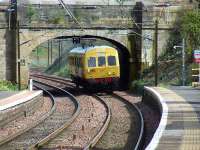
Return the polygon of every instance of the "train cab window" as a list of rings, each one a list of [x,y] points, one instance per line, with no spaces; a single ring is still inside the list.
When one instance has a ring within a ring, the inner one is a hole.
[[[104,56],[99,56],[98,59],[98,66],[101,67],[106,65],[106,61]]]
[[[89,57],[88,60],[88,67],[96,67],[96,58],[94,57]]]
[[[115,66],[116,64],[116,60],[115,56],[108,56],[108,65],[111,66]]]

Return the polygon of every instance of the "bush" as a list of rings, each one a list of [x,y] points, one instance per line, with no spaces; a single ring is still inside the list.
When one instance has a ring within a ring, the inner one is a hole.
[[[17,90],[17,85],[13,84],[9,81],[2,80],[1,82],[0,80],[0,91],[13,91]]]
[[[39,15],[37,10],[30,5],[27,7],[27,17],[29,21],[30,24],[33,20],[38,20],[39,19]]]
[[[68,67],[64,66],[66,67],[61,68],[58,72],[55,73],[55,75],[63,77],[69,77],[69,71]]]
[[[151,85],[153,85],[151,83],[144,80],[136,80],[132,82],[131,86],[131,90],[132,90],[139,94],[142,94],[144,89],[144,86]]]
[[[48,15],[48,22],[54,24],[65,24],[65,12],[62,10],[59,10],[55,11],[50,11]]]

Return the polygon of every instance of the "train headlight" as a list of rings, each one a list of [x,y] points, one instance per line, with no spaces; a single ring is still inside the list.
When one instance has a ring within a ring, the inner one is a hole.
[[[108,75],[111,75],[111,72],[108,72]]]
[[[90,70],[90,69],[87,70],[89,74]]]

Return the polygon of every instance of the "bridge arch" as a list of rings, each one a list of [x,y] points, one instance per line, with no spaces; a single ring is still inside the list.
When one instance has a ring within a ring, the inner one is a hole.
[[[128,46],[128,35],[127,37],[128,31],[126,30],[116,30],[112,32],[109,30],[90,30],[84,31],[76,29],[76,30],[54,30],[45,30],[39,31],[23,30],[21,29],[20,39],[21,41],[21,45],[20,49],[21,53],[21,58],[25,60],[26,64],[23,66],[21,66],[21,81],[25,84],[27,83],[29,75],[29,70],[28,65],[30,62],[30,58],[29,58],[31,51],[41,44],[49,40],[54,39],[60,37],[66,37],[68,38],[76,36],[80,37],[90,37],[104,40],[109,42],[116,46],[119,52],[120,61],[121,67],[120,66],[121,74],[121,85],[119,86],[128,86],[123,84],[124,83],[129,83],[130,76],[129,78],[130,70],[130,65],[129,61],[131,57],[131,51]]]

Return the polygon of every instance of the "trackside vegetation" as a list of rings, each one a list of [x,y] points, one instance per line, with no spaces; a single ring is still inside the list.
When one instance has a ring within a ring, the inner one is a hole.
[[[184,38],[186,42],[186,73],[185,71],[186,77],[186,85],[190,85],[192,81],[191,73],[192,65],[194,66],[193,62],[193,58],[192,51],[195,49],[200,49],[200,11],[198,10],[189,10],[185,11],[181,10],[179,13],[177,18],[174,24],[174,28],[171,32],[165,49],[158,59],[158,65],[159,69],[158,76],[158,80],[159,86],[181,85],[182,81],[181,72],[182,56],[181,52],[181,48],[175,49],[172,47],[175,45],[181,45],[182,43],[182,39]],[[132,82],[131,87],[139,92],[141,92],[142,91],[144,86],[147,85],[154,85],[154,65],[149,68],[144,70],[141,75],[141,79],[136,81]]]
[[[16,91],[17,89],[17,85],[10,82],[11,81],[0,80],[0,91]]]

